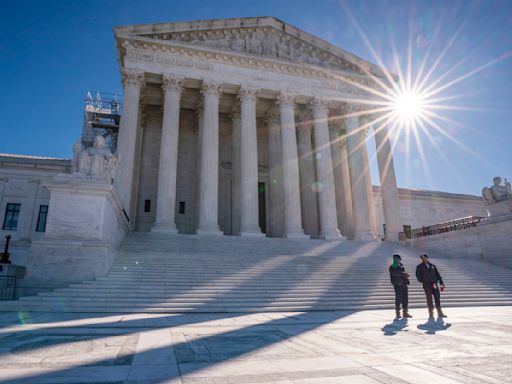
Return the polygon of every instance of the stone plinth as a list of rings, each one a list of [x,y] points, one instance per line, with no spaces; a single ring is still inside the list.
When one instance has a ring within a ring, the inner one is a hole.
[[[113,185],[108,184],[103,181],[64,175],[44,184],[50,192],[49,211],[45,235],[41,240],[33,241],[27,267],[27,278],[31,286],[38,285],[42,287],[59,286],[67,283],[91,279],[106,275],[113,261],[116,249],[129,231],[129,224]]]
[[[490,217],[494,217],[503,215],[510,214],[512,213],[512,199],[509,199],[485,206],[488,212]]]

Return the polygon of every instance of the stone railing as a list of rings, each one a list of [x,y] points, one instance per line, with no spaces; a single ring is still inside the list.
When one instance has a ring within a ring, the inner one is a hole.
[[[470,216],[461,218],[442,223],[424,227],[413,229],[409,231],[399,232],[399,240],[404,241],[408,239],[412,239],[427,236],[459,230],[465,229],[477,226],[483,218],[476,216]]]

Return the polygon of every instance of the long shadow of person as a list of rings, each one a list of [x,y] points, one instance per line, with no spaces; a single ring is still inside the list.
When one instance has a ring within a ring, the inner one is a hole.
[[[426,323],[418,325],[417,327],[418,329],[426,331],[426,334],[433,335],[435,335],[437,331],[442,331],[446,330],[451,327],[452,324],[448,323],[445,323],[442,318],[437,318],[437,320],[430,318]]]
[[[382,329],[383,333],[384,331],[384,336],[393,336],[397,334],[397,332],[401,331],[408,326],[408,322],[407,318],[395,319],[397,318],[395,318],[392,323],[386,324]]]

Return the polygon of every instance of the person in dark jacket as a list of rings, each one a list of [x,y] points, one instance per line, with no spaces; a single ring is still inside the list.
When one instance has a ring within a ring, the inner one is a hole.
[[[409,318],[413,317],[408,313],[408,293],[409,275],[405,271],[405,269],[402,264],[400,255],[396,254],[393,257],[393,264],[389,268],[390,277],[395,293],[395,302],[396,318],[400,318],[400,306],[402,306],[404,318]]]
[[[441,276],[435,265],[429,262],[428,254],[422,254],[420,257],[422,261],[416,268],[416,277],[419,282],[422,283],[426,297],[429,314],[429,318],[433,318],[434,305],[432,300],[432,296],[434,297],[435,305],[439,318],[447,317],[443,312],[441,308],[440,297],[440,286],[442,291],[443,291],[445,287]]]

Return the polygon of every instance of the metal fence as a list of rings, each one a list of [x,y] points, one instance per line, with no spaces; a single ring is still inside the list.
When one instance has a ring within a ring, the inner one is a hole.
[[[433,225],[431,226],[423,227],[399,233],[399,240],[404,241],[408,239],[412,239],[427,236],[459,230],[465,229],[477,226],[483,218],[475,216],[466,217],[450,221]]]
[[[14,298],[15,289],[16,283],[16,277],[14,276],[0,276],[0,300],[13,300]]]

